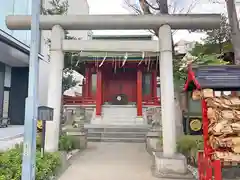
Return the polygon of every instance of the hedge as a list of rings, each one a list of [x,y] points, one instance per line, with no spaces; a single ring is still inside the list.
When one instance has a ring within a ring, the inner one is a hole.
[[[185,135],[181,137],[177,140],[177,151],[182,154],[185,155],[188,161],[188,163],[192,164],[192,165],[196,166],[197,158],[197,154],[199,150],[203,150],[203,137],[199,135],[200,136],[194,135]]]
[[[16,145],[16,147],[7,151],[3,152],[0,153],[0,180],[21,180],[21,176],[22,160],[23,145],[21,143],[20,145]],[[45,153],[44,157],[42,159],[40,150],[41,146],[41,138],[39,135],[37,138],[36,145],[37,149],[36,154],[36,180],[49,180],[54,176],[55,176],[58,169],[61,165],[61,156],[59,152],[53,153]],[[74,140],[71,136],[63,135],[61,135],[59,141],[59,150],[62,151],[67,151],[67,152],[72,150],[75,149]]]
[[[21,176],[22,158],[22,146],[21,148],[20,146],[13,149],[7,151],[0,154],[0,180],[21,180]],[[52,176],[56,175],[57,168],[61,166],[60,153],[46,153],[44,157],[42,158],[41,159],[41,154],[39,150],[37,150],[36,155],[36,180],[49,180]]]

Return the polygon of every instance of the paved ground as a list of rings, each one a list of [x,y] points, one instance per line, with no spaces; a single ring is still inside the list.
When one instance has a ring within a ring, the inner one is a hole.
[[[89,143],[88,148],[85,152],[80,153],[72,162],[72,164],[66,171],[59,179],[60,180],[97,180],[158,180],[152,176],[150,168],[151,166],[151,158],[145,150],[145,145],[140,143]]]
[[[23,140],[24,126],[10,126],[6,128],[0,128],[0,151],[4,151],[15,146],[15,144],[18,144],[22,142]]]

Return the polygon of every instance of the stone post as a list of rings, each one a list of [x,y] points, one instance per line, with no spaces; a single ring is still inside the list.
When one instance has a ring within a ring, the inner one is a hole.
[[[84,109],[80,107],[78,107],[77,109],[76,107],[75,116],[75,120],[74,120],[77,125],[78,123],[78,125],[80,132],[79,138],[81,139],[79,139],[80,145],[80,149],[85,149],[87,146],[87,136],[84,128],[85,118],[85,109]]]
[[[60,128],[61,110],[62,88],[62,76],[64,65],[64,53],[62,50],[62,41],[64,38],[64,31],[61,26],[57,25],[55,25],[52,29],[51,39],[50,56],[50,66],[49,79],[48,92],[47,90],[48,96],[48,106],[52,108],[54,108],[54,112],[53,121],[47,121],[46,124],[46,133],[45,150],[48,152],[53,152],[58,151],[59,133]]]
[[[159,28],[159,33],[160,61],[160,72],[161,94],[161,102],[162,124],[163,146],[163,150],[164,156],[169,156],[169,157],[173,156],[176,150],[176,133],[175,116],[174,93],[173,70],[172,46],[171,33],[171,27],[168,25],[164,25]]]
[[[171,28],[168,24],[162,25],[159,29],[159,36],[160,58],[160,72],[161,94],[161,110],[162,125],[163,147],[163,152],[153,152],[154,157],[155,173],[159,176],[165,178],[177,178],[186,179],[190,178],[187,176],[183,176],[187,174],[187,169],[186,158],[180,154],[176,154],[176,134],[175,111],[174,91],[173,70],[172,45]]]

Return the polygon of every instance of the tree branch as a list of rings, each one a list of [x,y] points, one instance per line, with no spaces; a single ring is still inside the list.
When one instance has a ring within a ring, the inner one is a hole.
[[[160,8],[159,7],[155,7],[148,2],[147,0],[143,0],[146,5],[155,10],[160,10]]]
[[[168,1],[166,0],[158,0],[156,1],[160,9],[160,13],[163,14],[168,14],[169,13],[169,9],[168,11],[169,8],[168,5]]]

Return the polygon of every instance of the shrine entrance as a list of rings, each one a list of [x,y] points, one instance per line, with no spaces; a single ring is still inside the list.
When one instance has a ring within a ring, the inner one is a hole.
[[[136,98],[137,100],[136,91],[137,71],[133,69],[131,70],[133,71],[128,71],[124,72],[124,70],[120,70],[116,72],[108,71],[103,74],[104,79],[103,86],[103,98],[105,103],[108,103],[114,105],[125,105],[135,103],[136,105]]]

